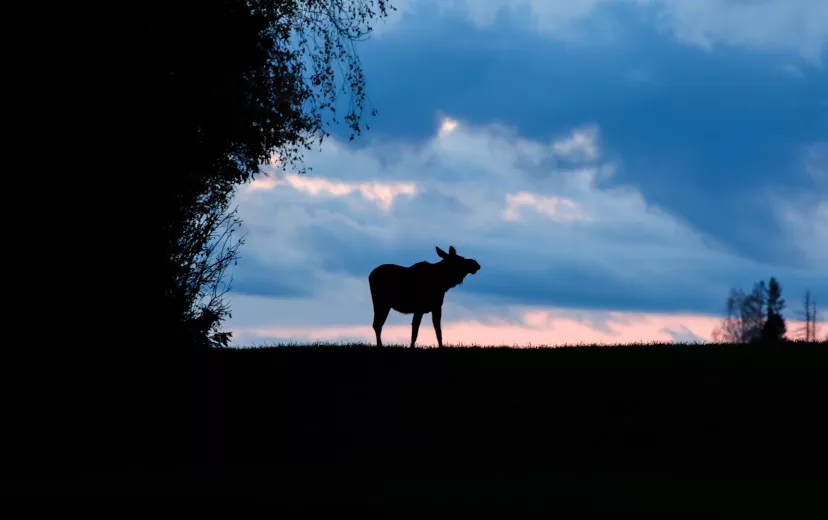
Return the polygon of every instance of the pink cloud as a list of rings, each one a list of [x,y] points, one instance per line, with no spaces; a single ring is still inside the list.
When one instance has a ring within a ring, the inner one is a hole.
[[[287,185],[298,191],[317,196],[344,197],[358,192],[363,198],[374,202],[383,210],[389,210],[393,204],[395,198],[404,195],[413,196],[416,192],[416,185],[410,182],[406,183],[398,182],[394,183],[368,182],[352,183],[327,179],[323,177],[305,177],[298,175],[293,174],[280,177],[265,177],[254,180],[246,188],[247,193],[258,190],[272,190],[283,185]]]
[[[513,221],[520,220],[520,207],[528,207],[533,209],[537,212],[545,215],[553,220],[561,221],[590,220],[589,218],[581,213],[576,202],[566,198],[555,196],[538,196],[528,192],[523,191],[515,194],[506,193],[506,208],[503,213],[503,219]]]

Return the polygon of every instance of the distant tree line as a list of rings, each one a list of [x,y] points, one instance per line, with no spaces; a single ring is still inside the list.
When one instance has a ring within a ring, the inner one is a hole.
[[[746,343],[759,342],[779,342],[794,338],[789,337],[791,332],[797,335],[796,339],[804,339],[808,341],[817,341],[817,314],[816,303],[809,290],[805,292],[804,305],[804,331],[789,331],[783,312],[786,307],[786,302],[782,295],[782,286],[776,278],[771,277],[767,283],[763,280],[755,283],[751,292],[747,293],[738,288],[732,288],[726,302],[726,316],[721,324],[713,333],[713,340],[719,342]]]

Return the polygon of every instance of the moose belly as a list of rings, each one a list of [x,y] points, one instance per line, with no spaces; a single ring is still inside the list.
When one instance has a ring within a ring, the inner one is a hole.
[[[398,312],[405,314],[409,314],[420,313],[425,314],[431,312],[434,306],[430,304],[418,302],[408,302],[404,303],[400,302],[392,305],[392,309]]]
[[[439,296],[432,294],[431,292],[422,290],[422,288],[416,288],[409,285],[406,290],[396,291],[392,294],[391,303],[391,307],[398,312],[406,314],[421,313],[425,314],[430,312],[436,307],[440,305],[439,300]]]

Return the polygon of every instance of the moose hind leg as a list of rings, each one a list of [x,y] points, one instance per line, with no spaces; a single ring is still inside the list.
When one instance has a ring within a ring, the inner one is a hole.
[[[442,340],[441,321],[441,315],[442,313],[440,308],[437,308],[432,311],[432,320],[438,344],[438,348],[443,348]]]
[[[422,313],[415,313],[412,320],[412,326],[411,343],[410,348],[414,348],[417,338],[418,334],[418,330],[420,326],[423,315]]]
[[[382,329],[390,311],[390,307],[374,305],[374,313],[373,328],[375,332],[377,345],[378,347],[382,347],[381,334]]]

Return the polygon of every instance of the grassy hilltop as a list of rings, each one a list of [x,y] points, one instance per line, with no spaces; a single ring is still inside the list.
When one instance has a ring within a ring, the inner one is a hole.
[[[436,349],[325,345],[220,350],[210,353],[215,395],[212,420],[223,425],[217,457],[251,475],[282,471],[358,473],[364,475],[420,475],[429,478],[448,478],[452,475],[549,476],[565,479],[636,475],[645,478],[825,478],[827,454],[828,343],[793,342],[784,344],[726,345],[661,344],[606,347],[533,348],[454,348]]]
[[[187,438],[162,450],[186,460],[196,438],[211,462],[195,481],[188,477],[96,477],[93,484],[55,484],[85,490],[123,489],[179,492],[261,494],[296,507],[376,507],[408,511],[437,507],[511,511],[572,506],[588,509],[614,508],[678,510],[730,507],[745,509],[812,510],[816,501],[828,501],[828,422],[825,411],[828,388],[828,343],[789,342],[784,344],[726,345],[665,344],[553,348],[415,348],[327,345],[212,350],[206,356],[193,386],[195,401],[169,401],[162,392],[154,403],[169,406],[164,415],[145,404],[145,419],[128,422],[125,438],[110,436],[107,424],[124,405],[117,401],[97,416],[95,429],[84,429],[76,416],[64,431],[93,447],[113,438],[102,457],[115,458],[169,435],[176,420],[185,421],[197,403]],[[160,366],[165,366],[162,352],[136,355]],[[93,452],[70,452],[80,464]],[[140,389],[152,390],[157,381],[147,378]]]
[[[680,472],[703,468],[707,471],[761,471],[776,462],[801,471],[814,468],[818,434],[825,434],[828,352],[825,343],[779,345],[662,345],[541,349],[471,348],[421,349],[325,346],[216,351],[214,367],[220,380],[225,429],[225,457],[259,463],[378,465],[429,464],[495,467],[635,469]]]

